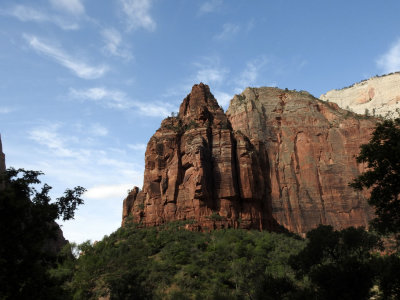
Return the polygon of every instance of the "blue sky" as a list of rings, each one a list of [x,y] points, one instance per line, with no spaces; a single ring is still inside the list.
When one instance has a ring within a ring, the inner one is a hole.
[[[80,185],[86,187],[85,203],[76,214],[76,219],[62,224],[65,237],[72,241],[97,240],[117,229],[121,222],[122,201],[128,190],[135,185],[142,187],[145,145],[164,117],[177,110],[181,101],[190,91],[192,85],[201,81],[208,84],[221,105],[226,109],[232,96],[248,86],[271,86],[308,91],[317,97],[328,90],[343,87],[375,75],[400,70],[400,4],[398,0],[376,1],[311,1],[167,0],[47,0],[27,1],[3,0],[0,4],[0,128],[8,166],[43,171],[46,175],[41,178],[53,187],[52,193],[56,198],[65,188]]]

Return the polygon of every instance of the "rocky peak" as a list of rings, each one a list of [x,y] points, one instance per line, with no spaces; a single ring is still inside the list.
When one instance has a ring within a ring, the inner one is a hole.
[[[336,228],[351,226],[366,226],[372,215],[367,203],[365,194],[353,191],[347,184],[364,169],[358,165],[353,157],[358,154],[360,145],[368,141],[376,121],[342,110],[336,105],[324,102],[307,93],[270,88],[247,88],[241,95],[235,95],[226,114],[222,111],[207,85],[201,83],[192,87],[191,92],[182,102],[178,116],[166,118],[148,143],[145,158],[144,189],[134,188],[124,201],[123,224],[129,217],[145,226],[155,226],[173,220],[193,220],[194,228],[204,230],[219,228],[250,228],[274,230],[282,226],[289,230],[302,234],[322,223],[332,225]]]
[[[179,117],[185,125],[186,124],[196,122],[200,125],[206,124],[211,125],[215,120],[217,125],[227,119],[222,109],[218,104],[218,103],[214,96],[210,91],[209,86],[202,83],[193,86],[190,94],[187,95],[180,106],[179,113]]]

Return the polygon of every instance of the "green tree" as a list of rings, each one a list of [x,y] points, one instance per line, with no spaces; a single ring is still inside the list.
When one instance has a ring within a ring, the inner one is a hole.
[[[66,220],[72,219],[77,206],[84,203],[80,196],[85,192],[84,188],[78,186],[73,189],[67,189],[64,195],[53,202],[48,194],[51,187],[45,183],[39,190],[36,186],[41,183],[38,177],[43,174],[41,172],[10,168],[1,175],[0,182],[4,183],[0,191],[0,299],[56,299],[63,298],[63,294],[59,290],[57,281],[52,279],[49,272],[56,262],[56,253],[45,246],[57,239],[57,227],[55,220],[59,218]]]
[[[302,277],[306,276],[310,279],[312,293],[316,299],[368,299],[370,296],[370,292],[377,274],[374,266],[376,263],[372,251],[381,247],[379,238],[375,235],[367,232],[363,229],[350,227],[341,231],[335,231],[332,226],[320,225],[319,227],[307,233],[308,243],[306,247],[299,253],[291,257],[289,261],[291,266],[297,272],[297,276]]]
[[[375,209],[376,218],[370,224],[382,234],[400,233],[400,137],[400,118],[393,120],[385,120],[377,125],[368,144],[362,145],[360,153],[357,158],[357,162],[367,164],[368,169],[351,183],[351,186],[360,190],[364,188],[372,188],[369,202]]]

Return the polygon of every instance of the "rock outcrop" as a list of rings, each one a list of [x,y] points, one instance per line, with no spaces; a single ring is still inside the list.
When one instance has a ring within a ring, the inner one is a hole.
[[[355,157],[359,152],[360,145],[368,142],[375,123],[374,119],[364,117],[341,109],[335,103],[326,103],[315,98],[307,92],[284,91],[277,88],[248,88],[240,95],[236,95],[231,102],[227,114],[233,129],[242,133],[258,149],[262,146],[267,152],[270,168],[266,180],[270,182],[272,215],[275,220],[289,230],[298,233],[304,233],[321,224],[329,224],[338,229],[350,226],[367,226],[372,214],[366,200],[366,194],[355,191],[347,184],[363,171],[363,166],[356,163]]]
[[[386,75],[373,77],[367,80],[362,81],[346,88],[332,90],[320,96],[321,100],[337,103],[342,108],[349,109],[360,114],[378,115],[383,116],[396,117],[400,116],[395,112],[400,110],[400,72],[399,72]]]
[[[241,94],[234,97],[225,115],[206,84],[194,85],[190,94],[183,100],[177,117],[166,118],[148,143],[145,158],[144,189],[133,188],[123,203],[123,225],[129,217],[145,226],[156,226],[172,220],[195,220],[190,227],[200,230],[220,228],[249,228],[275,230],[282,226],[289,230],[302,234],[322,223],[333,225],[337,228],[366,225],[371,217],[371,211],[367,204],[365,194],[352,190],[347,184],[364,169],[356,163],[354,156],[358,154],[360,145],[367,142],[375,124],[374,120],[366,119],[341,109],[336,104],[323,102],[304,92],[285,91],[275,88],[248,88]]]
[[[272,228],[271,208],[267,205],[271,203],[269,188],[264,178],[269,172],[268,161],[262,156],[253,154],[253,147],[245,136],[234,133],[226,116],[207,86],[202,83],[194,86],[190,94],[183,100],[177,117],[169,117],[162,122],[161,126],[149,141],[145,156],[144,186],[141,191],[135,186],[124,201],[123,216],[124,221],[130,214],[135,221],[140,221],[146,226],[152,226],[175,220],[195,220],[199,229],[228,228],[233,227],[265,229]]]

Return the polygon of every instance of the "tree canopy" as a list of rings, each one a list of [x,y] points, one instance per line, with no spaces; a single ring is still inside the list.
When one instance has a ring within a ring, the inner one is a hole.
[[[64,195],[52,201],[49,195],[51,188],[47,183],[40,188],[36,187],[41,183],[38,177],[43,174],[41,172],[10,168],[2,174],[0,180],[3,184],[0,191],[0,299],[58,299],[57,286],[51,279],[48,273],[49,268],[54,265],[56,258],[56,253],[47,245],[56,242],[59,232],[59,228],[55,221],[59,218],[66,220],[72,219],[77,206],[84,203],[81,197],[85,189],[79,186],[72,189],[67,189]]]
[[[369,204],[375,208],[376,217],[371,223],[373,227],[383,234],[400,233],[400,132],[400,118],[393,120],[385,120],[377,125],[368,144],[362,145],[360,153],[357,158],[358,163],[367,163],[368,170],[354,180],[350,185],[357,189],[371,188],[371,195],[369,199]]]

